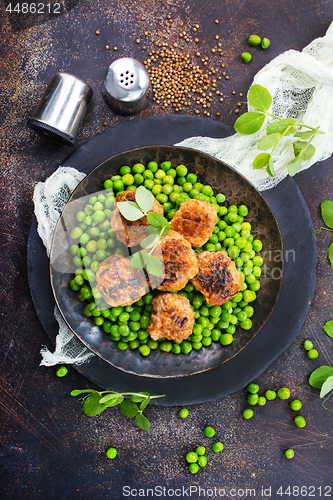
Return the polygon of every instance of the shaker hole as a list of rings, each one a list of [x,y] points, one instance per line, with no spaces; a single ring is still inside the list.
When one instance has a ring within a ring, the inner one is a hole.
[[[128,82],[125,82],[125,86],[128,86]]]
[[[131,78],[134,78],[134,74],[131,74]]]
[[[126,71],[126,74],[129,74],[129,71]]]

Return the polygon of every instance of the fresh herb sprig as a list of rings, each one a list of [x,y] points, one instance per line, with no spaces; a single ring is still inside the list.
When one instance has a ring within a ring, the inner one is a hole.
[[[163,277],[163,269],[161,260],[152,254],[156,248],[161,237],[169,232],[171,225],[165,217],[155,212],[150,212],[154,205],[155,199],[151,192],[141,185],[135,192],[135,202],[131,201],[118,202],[117,206],[122,216],[129,221],[136,221],[146,216],[149,224],[149,228],[147,228],[148,236],[141,241],[140,246],[147,251],[140,250],[134,254],[131,259],[131,266],[136,269],[141,269],[145,267],[148,273],[159,277]]]
[[[121,413],[126,417],[130,418],[135,417],[135,422],[137,426],[144,430],[149,430],[150,426],[150,423],[147,418],[143,415],[143,411],[147,406],[150,400],[163,397],[165,395],[150,396],[148,392],[138,392],[140,393],[127,392],[119,393],[115,391],[98,391],[90,389],[86,389],[84,390],[73,390],[70,394],[73,396],[78,396],[82,394],[87,394],[83,398],[83,410],[86,415],[90,417],[98,415],[106,409],[110,407],[118,406]],[[139,408],[137,403],[141,403]],[[129,399],[125,397],[129,395]]]
[[[294,176],[299,170],[303,162],[311,158],[315,152],[315,148],[311,142],[317,134],[325,134],[317,127],[313,127],[301,123],[297,123],[294,118],[280,118],[267,112],[272,104],[272,98],[268,90],[263,86],[256,84],[251,87],[248,94],[248,103],[260,112],[247,112],[241,115],[236,121],[234,127],[237,132],[243,134],[252,134],[258,131],[262,126],[267,115],[278,120],[266,126],[267,135],[258,143],[258,149],[264,151],[272,150],[269,152],[261,153],[253,160],[253,169],[261,169],[265,167],[269,176],[274,178],[275,175],[273,153],[280,142],[285,137],[292,134],[297,140],[293,142],[294,158],[287,165],[289,175]],[[296,131],[296,128],[306,128],[306,131]]]

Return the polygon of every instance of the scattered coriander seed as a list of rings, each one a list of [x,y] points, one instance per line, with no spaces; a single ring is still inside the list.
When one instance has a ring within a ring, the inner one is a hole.
[[[189,414],[189,412],[187,408],[182,408],[179,412],[179,416],[183,419],[187,417]]]
[[[306,426],[306,422],[304,418],[305,417],[300,416],[297,416],[294,418],[294,422],[297,427],[302,428]]]
[[[196,37],[194,41],[196,42],[194,43],[196,43],[200,42],[199,41],[198,37],[197,39]]]
[[[292,459],[294,456],[294,450],[290,449],[287,449],[285,452],[285,457],[288,459]]]
[[[248,52],[244,52],[241,54],[241,58],[244,63],[247,63],[251,61],[252,57],[252,55]]]
[[[261,42],[261,47],[264,49],[268,49],[270,46],[270,40],[267,38],[263,38]]]
[[[248,40],[249,45],[254,46],[256,46],[260,44],[261,42],[261,38],[257,35],[254,34],[250,36]]]
[[[241,103],[239,102],[237,102],[237,106],[240,107],[241,107]]]
[[[253,410],[249,409],[247,409],[243,411],[243,416],[245,419],[249,419],[253,417]]]
[[[114,459],[117,455],[117,450],[114,448],[109,448],[106,452],[107,458],[112,459]]]
[[[217,41],[219,39],[219,35],[216,35],[215,38]]]
[[[213,437],[215,435],[215,431],[212,427],[208,426],[204,429],[204,433],[206,437]]]
[[[136,43],[139,44],[140,44],[140,39],[136,39]]]
[[[145,19],[145,17],[143,15],[141,18],[141,21],[144,21]]]
[[[113,47],[113,50],[116,51],[119,49],[117,47]]]
[[[238,94],[241,96],[239,97],[243,97],[243,93]]]
[[[67,376],[68,370],[66,366],[60,366],[56,371],[56,375],[59,377],[64,377],[66,374]]]
[[[280,399],[285,400],[289,398],[290,396],[290,390],[288,388],[284,387],[283,387],[278,390],[277,395]]]
[[[96,35],[99,35],[100,31],[99,33],[99,30],[97,30],[95,31]]]
[[[303,344],[303,346],[306,351],[310,351],[313,347],[313,343],[309,340],[305,340]]]
[[[217,453],[222,451],[224,447],[224,446],[221,442],[217,442],[212,445],[212,450]]]
[[[104,128],[105,127],[107,126],[107,122],[105,120],[103,123]]]
[[[307,354],[308,354],[308,358],[310,359],[314,359],[318,358],[318,354],[319,355],[317,350],[315,349],[310,349]]]
[[[299,400],[295,400],[290,403],[290,408],[295,411],[299,411],[301,409],[302,405],[301,401]]]
[[[226,76],[225,79],[228,80],[229,80],[229,76]]]
[[[105,47],[106,50],[109,50],[109,46],[107,44]]]
[[[236,92],[234,90],[230,93],[233,95],[235,95]]]

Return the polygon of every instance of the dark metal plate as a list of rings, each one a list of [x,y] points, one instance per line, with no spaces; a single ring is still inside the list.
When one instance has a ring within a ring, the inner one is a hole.
[[[76,188],[65,208],[56,226],[51,253],[51,283],[58,306],[67,324],[77,336],[87,347],[104,360],[118,368],[130,373],[152,377],[172,377],[187,376],[217,367],[237,355],[260,330],[266,322],[272,312],[278,297],[282,280],[282,240],[276,220],[268,204],[258,191],[243,177],[231,167],[212,157],[192,149],[168,146],[149,146],[118,154],[104,162],[90,173]],[[188,354],[181,353],[177,355],[157,350],[151,352],[149,356],[143,357],[138,349],[121,351],[117,348],[117,344],[111,340],[101,327],[95,325],[92,318],[87,318],[84,314],[84,308],[86,304],[78,301],[78,293],[71,290],[68,284],[75,270],[69,248],[72,243],[68,234],[77,224],[75,215],[88,201],[89,196],[102,190],[103,182],[111,176],[119,173],[120,166],[141,163],[146,165],[151,161],[161,162],[170,160],[173,168],[181,164],[187,165],[188,171],[198,175],[198,181],[212,186],[216,194],[222,191],[229,203],[237,205],[244,204],[249,208],[249,214],[245,220],[251,223],[254,238],[260,239],[263,243],[264,272],[260,280],[261,288],[254,303],[255,313],[252,318],[253,327],[247,331],[237,328],[233,343],[226,347],[214,342],[211,346],[202,348],[198,351],[193,350]],[[275,256],[280,256],[280,260],[274,261]]]
[[[315,287],[317,254],[310,214],[298,187],[289,176],[275,188],[263,193],[279,223],[284,245],[284,253],[294,249],[295,257],[284,261],[284,278],[279,298],[273,313],[261,331],[237,356],[217,368],[189,377],[178,378],[176,385],[174,379],[140,377],[119,370],[96,356],[83,365],[74,367],[83,375],[100,387],[106,390],[147,390],[152,394],[166,393],[165,398],[157,400],[160,405],[173,405],[197,403],[216,399],[240,389],[263,372],[292,342],[298,334],[308,311]],[[211,120],[186,116],[163,115],[131,120],[110,130],[94,139],[78,150],[64,164],[88,173],[92,165],[96,166],[114,154],[136,146],[164,143],[173,144],[189,136],[198,135],[214,137],[224,137],[233,133],[233,129]],[[34,304],[39,318],[46,332],[54,344],[58,330],[58,325],[53,315],[54,301],[49,278],[49,261],[36,229],[36,220],[34,219],[30,230],[28,246],[28,270],[29,284]]]

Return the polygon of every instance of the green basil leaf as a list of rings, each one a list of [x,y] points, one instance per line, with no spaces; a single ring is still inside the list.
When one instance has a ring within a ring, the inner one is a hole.
[[[331,229],[333,229],[333,201],[327,200],[321,203],[321,212],[325,225]]]
[[[157,232],[154,233],[156,234],[151,234],[149,235],[140,242],[140,246],[147,249],[153,247],[159,238]]]
[[[268,163],[270,159],[270,154],[268,153],[261,153],[254,159],[253,164],[253,169],[260,169],[266,166]]]
[[[83,393],[92,393],[97,391],[91,389],[87,389],[85,390],[75,390],[71,391],[70,395],[73,396],[75,396],[79,395]]]
[[[250,105],[261,111],[268,111],[269,107],[270,107],[272,102],[272,98],[268,90],[264,87],[260,85],[256,84],[257,85],[252,85],[249,91],[248,96],[248,100]]]
[[[140,410],[143,411],[146,407],[148,404],[150,400],[150,396],[148,396],[140,405]]]
[[[320,398],[324,397],[326,395],[332,390],[333,390],[333,376],[331,376],[326,379],[327,380],[323,383],[320,394]]]
[[[84,400],[83,410],[86,415],[89,416],[94,416],[100,413],[106,409],[106,406],[100,403],[101,395],[97,392],[95,392],[90,395]]]
[[[272,148],[281,138],[281,134],[277,133],[273,133],[265,137],[259,142],[258,147],[259,150],[264,150],[264,151]]]
[[[156,257],[152,255],[149,255],[149,258],[146,264],[146,268],[148,273],[158,277],[162,277],[163,275],[164,266],[162,266],[162,262]]]
[[[146,252],[142,251],[139,251],[134,254],[133,255],[131,259],[131,266],[135,269],[140,269],[144,268],[148,260],[149,256],[150,255]]]
[[[328,257],[330,261],[331,266],[333,269],[333,243],[331,243],[328,250]]]
[[[170,224],[167,219],[163,216],[157,213],[153,212],[149,212],[147,215],[147,219],[149,224],[154,227],[156,228],[160,228],[164,226],[168,227],[171,225]]]
[[[260,129],[263,124],[266,116],[262,113],[254,112],[246,112],[239,117],[236,121],[234,125],[236,132],[243,134],[248,134],[246,135],[252,134],[256,132]]]
[[[266,170],[269,176],[274,178],[275,174],[274,165],[272,157],[270,156],[268,164],[266,168]]]
[[[314,131],[310,131],[312,130],[309,131],[299,132],[295,134],[294,133],[294,137],[296,137],[300,138],[304,140],[308,140],[309,139],[314,135]]]
[[[155,200],[154,197],[150,191],[143,186],[141,186],[136,189],[135,194],[135,199],[137,203],[142,210],[142,211],[146,213],[150,211],[153,208]]]
[[[329,321],[325,323],[323,329],[324,327],[324,330],[327,334],[329,337],[333,338],[333,321]],[[332,243],[331,247],[333,245]]]
[[[135,421],[138,426],[139,427],[144,430],[147,430],[147,432],[150,428],[150,423],[146,417],[143,414],[139,413],[138,413],[135,418]]]
[[[130,399],[134,402],[141,402],[146,399],[149,395],[149,393],[147,392],[142,392],[138,393],[143,395],[141,396],[135,395],[131,395]]]
[[[287,118],[280,120],[270,123],[266,128],[267,134],[271,134],[277,132],[282,133],[286,130],[288,126],[293,125],[296,123],[295,119],[291,118]],[[292,129],[293,128],[289,129],[292,130]]]
[[[298,154],[292,161],[288,163],[287,168],[288,166],[288,172],[290,176],[294,176],[299,170],[301,165],[302,159],[301,154]]]
[[[128,399],[124,399],[120,405],[119,404],[119,409],[124,416],[129,418],[133,417],[138,414],[139,410],[137,404],[133,402]]]
[[[309,380],[309,384],[313,387],[320,389],[321,389],[324,383],[329,377],[333,376],[333,367],[323,365],[315,370],[315,371],[311,373]]]
[[[132,203],[128,202],[124,201],[126,202],[119,202],[118,201],[117,206],[121,214],[126,219],[130,221],[134,221],[138,220],[144,216],[144,215],[140,209],[135,207]]]

